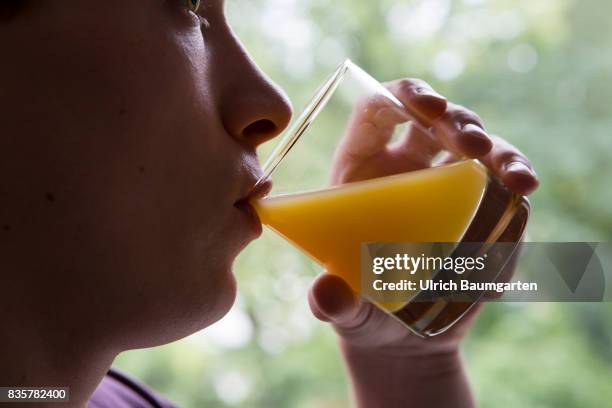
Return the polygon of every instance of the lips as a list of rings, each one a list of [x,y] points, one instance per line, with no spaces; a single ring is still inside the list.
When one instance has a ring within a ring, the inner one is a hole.
[[[269,180],[259,184],[252,183],[248,193],[234,204],[235,207],[245,214],[256,236],[262,235],[262,226],[258,215],[254,208],[251,204],[251,200],[255,200],[263,197],[268,194],[272,187],[272,182]]]
[[[247,221],[250,225],[252,230],[255,234],[256,237],[260,236],[262,232],[262,227],[261,222],[255,210],[248,200],[249,199],[244,199],[235,203],[235,207],[241,211],[246,217],[248,221]]]

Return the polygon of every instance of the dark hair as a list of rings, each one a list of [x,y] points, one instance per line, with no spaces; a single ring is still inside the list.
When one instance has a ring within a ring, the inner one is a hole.
[[[29,0],[0,0],[0,23],[11,21],[20,11],[22,11],[28,1]]]

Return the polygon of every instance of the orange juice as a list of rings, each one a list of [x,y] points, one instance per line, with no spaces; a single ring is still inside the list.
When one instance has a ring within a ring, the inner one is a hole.
[[[487,170],[475,160],[468,160],[454,164],[386,177],[350,183],[316,191],[269,197],[257,201],[253,204],[262,222],[281,235],[315,260],[331,273],[342,276],[355,291],[359,293],[360,283],[361,242],[460,242],[475,215],[487,186]],[[387,305],[386,309],[397,309],[400,305]]]

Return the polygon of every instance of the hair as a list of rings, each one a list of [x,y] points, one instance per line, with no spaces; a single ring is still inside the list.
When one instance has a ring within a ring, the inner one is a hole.
[[[8,22],[14,19],[25,7],[29,0],[0,0],[0,23]]]

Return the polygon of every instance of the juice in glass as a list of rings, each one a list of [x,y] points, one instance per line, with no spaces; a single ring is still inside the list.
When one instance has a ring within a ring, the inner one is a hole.
[[[479,205],[487,183],[487,172],[481,165],[474,161],[465,161],[456,164],[386,177],[356,182],[316,191],[276,196],[258,200],[254,205],[262,222],[306,253],[331,273],[340,275],[358,293],[360,285],[360,250],[362,242],[457,242],[461,240]]]
[[[521,196],[519,201],[487,172],[486,168],[476,160],[467,160],[458,163],[401,174],[345,184],[318,190],[267,197],[257,200],[253,204],[262,222],[312,258],[330,273],[340,275],[356,293],[360,293],[361,271],[361,242],[458,242],[468,240],[474,242],[493,242],[520,238],[528,217],[528,202]],[[436,302],[375,302],[382,308],[397,318],[419,335],[434,335],[448,327],[471,307],[472,303],[461,302],[451,303],[441,300]]]

